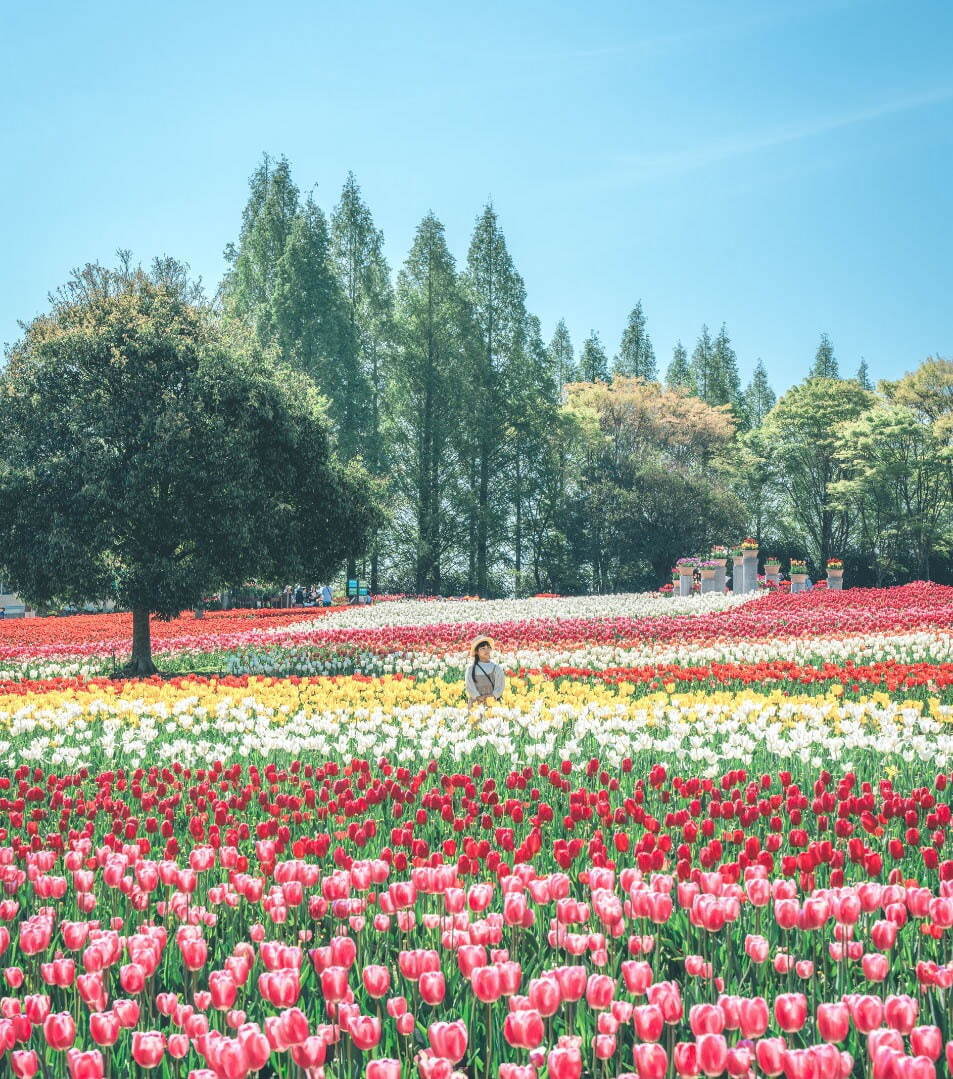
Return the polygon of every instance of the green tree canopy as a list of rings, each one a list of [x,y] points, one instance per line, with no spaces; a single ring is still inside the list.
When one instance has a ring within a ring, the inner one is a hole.
[[[172,260],[156,261],[150,273],[132,267],[125,252],[116,270],[88,264],[51,298],[51,311],[33,320],[10,351],[0,386],[0,542],[4,572],[30,601],[113,599],[133,611],[133,651],[129,673],[151,673],[150,615],[170,620],[215,586],[255,575],[271,580],[327,578],[342,562],[348,549],[363,542],[377,518],[366,480],[358,470],[345,471],[335,458],[319,394],[308,376],[277,367],[250,334],[216,317],[187,278],[186,268]]]
[[[828,557],[842,554],[851,531],[852,518],[848,509],[831,505],[828,487],[845,478],[844,466],[837,456],[839,425],[855,420],[874,403],[875,397],[853,381],[819,377],[809,379],[786,392],[766,419],[763,427],[764,441],[773,460],[787,500],[791,524],[819,568],[823,567]]]

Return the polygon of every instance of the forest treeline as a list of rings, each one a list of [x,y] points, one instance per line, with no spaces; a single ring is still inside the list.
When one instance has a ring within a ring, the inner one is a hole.
[[[776,399],[760,359],[744,387],[728,330],[703,327],[691,352],[679,342],[666,365],[655,354],[640,301],[635,303],[612,356],[595,331],[576,349],[562,320],[546,341],[491,204],[478,215],[464,262],[457,263],[438,217],[428,212],[416,229],[409,253],[395,272],[385,261],[382,236],[352,174],[329,214],[297,187],[287,160],[265,157],[252,176],[238,240],[225,251],[228,267],[215,300],[223,315],[242,320],[280,361],[310,374],[324,395],[341,457],[363,462],[387,516],[368,551],[346,568],[368,579],[373,591],[485,595],[626,590],[659,587],[677,558],[751,534],[768,554],[805,557],[816,576],[831,555],[844,558],[847,584],[953,578],[953,362],[931,358],[900,380],[871,385],[864,362],[851,376],[842,375],[830,338],[823,334],[803,380]]]

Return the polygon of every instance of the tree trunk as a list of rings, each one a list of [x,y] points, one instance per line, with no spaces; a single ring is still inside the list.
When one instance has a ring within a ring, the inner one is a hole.
[[[148,608],[135,607],[133,611],[133,631],[132,652],[130,660],[123,669],[123,674],[141,677],[149,676],[156,673],[156,668],[151,659],[151,647],[150,614]]]

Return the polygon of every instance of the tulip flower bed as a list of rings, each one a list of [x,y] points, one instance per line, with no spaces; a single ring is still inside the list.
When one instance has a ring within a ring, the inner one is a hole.
[[[593,597],[577,600],[399,602],[365,609],[233,613],[158,625],[159,655],[186,663],[204,657],[230,673],[119,681],[98,677],[122,615],[0,625],[0,1075],[28,1079],[243,1079],[247,1076],[317,1079],[659,1079],[663,1076],[920,1079],[953,1073],[953,590],[920,584],[906,588],[760,597]],[[461,692],[464,645],[478,630],[495,636],[509,677],[503,701],[468,711]]]

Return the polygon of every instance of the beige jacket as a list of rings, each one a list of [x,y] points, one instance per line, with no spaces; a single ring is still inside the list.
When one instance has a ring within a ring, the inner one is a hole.
[[[505,675],[502,666],[494,662],[482,663],[478,661],[472,661],[466,666],[465,677],[465,684],[468,698],[472,701],[482,696],[491,696],[498,700],[502,695],[505,687]]]

